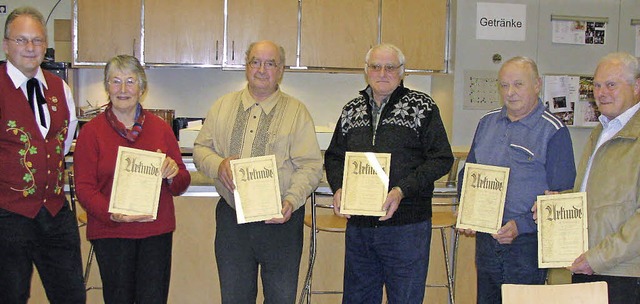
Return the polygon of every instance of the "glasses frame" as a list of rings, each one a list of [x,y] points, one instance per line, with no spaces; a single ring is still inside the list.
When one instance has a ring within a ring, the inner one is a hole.
[[[400,64],[396,66],[390,65],[389,65],[368,64],[367,65],[368,71],[379,72],[380,72],[384,69],[386,73],[395,73],[399,71],[404,65],[405,64]]]
[[[246,65],[252,69],[259,69],[263,66],[265,70],[274,70],[278,68],[279,64],[274,60],[260,61],[256,59],[254,59],[249,61]]]
[[[120,89],[123,84],[126,88],[130,89],[133,88],[139,84],[139,80],[137,79],[132,78],[128,78],[123,81],[123,80],[118,78],[114,78],[114,79],[107,81],[107,82],[111,87]]]
[[[26,46],[30,43],[34,45],[35,46],[42,46],[46,44],[47,40],[40,37],[36,37],[32,39],[29,39],[24,37],[12,38],[6,37],[3,39],[14,42],[16,45],[21,46]]]

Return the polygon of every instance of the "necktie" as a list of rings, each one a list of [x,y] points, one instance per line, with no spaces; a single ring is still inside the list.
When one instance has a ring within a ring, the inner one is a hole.
[[[36,78],[31,78],[27,83],[27,92],[29,104],[35,115],[35,110],[33,104],[33,97],[35,93],[38,106],[38,113],[42,126],[46,128],[46,121],[44,113],[43,105],[47,103],[40,89],[39,82]]]

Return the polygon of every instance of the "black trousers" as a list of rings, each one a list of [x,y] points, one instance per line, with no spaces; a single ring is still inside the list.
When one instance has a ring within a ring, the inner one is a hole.
[[[237,224],[236,212],[221,198],[216,209],[216,223],[215,252],[221,286],[222,304],[256,304],[258,269],[262,280],[265,304],[291,304],[295,303],[300,262],[302,253],[304,208],[300,208],[292,213],[290,220],[283,224],[267,224],[260,222]]]
[[[44,287],[48,300],[53,304],[86,303],[86,295],[83,279],[79,232],[75,215],[66,204],[54,217],[43,207],[34,219],[29,218],[0,209],[0,303],[6,304],[21,303],[27,303],[30,293],[30,288],[34,264],[37,269]]]
[[[145,304],[154,304],[167,303],[170,282],[173,232],[160,235],[139,239],[129,239],[117,238],[92,240],[95,251],[103,286],[103,297],[106,304],[126,304],[130,303]]]
[[[640,304],[640,278],[634,277],[623,277],[599,275],[590,275],[574,274],[572,277],[572,283],[581,283],[601,281],[607,282],[608,290],[609,304]]]

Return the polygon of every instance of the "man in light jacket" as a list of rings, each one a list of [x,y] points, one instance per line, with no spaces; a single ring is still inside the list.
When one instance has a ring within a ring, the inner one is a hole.
[[[574,191],[586,191],[588,203],[589,250],[578,257],[569,269],[573,274],[572,282],[583,282],[604,281],[608,283],[609,303],[640,303],[640,140],[640,113],[638,112],[640,96],[640,72],[638,59],[627,53],[612,53],[602,58],[597,66],[594,77],[594,96],[601,115],[598,120],[602,123],[593,130],[587,143],[578,167],[578,171]]]

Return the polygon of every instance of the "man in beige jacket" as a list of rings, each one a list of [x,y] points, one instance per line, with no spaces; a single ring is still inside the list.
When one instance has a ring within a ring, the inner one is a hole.
[[[573,283],[582,282],[604,281],[608,283],[609,303],[640,303],[640,111],[640,71],[637,58],[625,53],[612,53],[602,58],[597,66],[594,77],[594,96],[601,115],[599,119],[601,123],[592,131],[579,164],[574,191],[586,191],[588,204],[589,250],[578,257],[569,269],[573,274]]]

